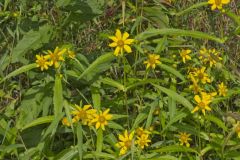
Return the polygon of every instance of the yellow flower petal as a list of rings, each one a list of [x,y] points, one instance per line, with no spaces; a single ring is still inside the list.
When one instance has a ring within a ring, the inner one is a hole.
[[[131,53],[132,51],[130,46],[126,45],[124,45],[124,49],[127,53]]]
[[[130,35],[126,32],[124,32],[122,39],[124,42],[129,36]]]
[[[118,45],[116,44],[118,43],[114,42],[110,44],[109,43],[109,47],[116,47]]]
[[[115,35],[118,40],[121,40],[122,39],[122,35],[120,30],[118,29],[117,28]]]

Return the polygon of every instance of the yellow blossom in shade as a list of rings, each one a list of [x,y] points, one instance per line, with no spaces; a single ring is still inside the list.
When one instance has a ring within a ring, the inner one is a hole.
[[[211,111],[211,107],[210,109],[209,105],[211,102],[211,100],[212,96],[206,93],[203,94],[202,92],[201,97],[199,95],[195,95],[194,98],[194,99],[197,103],[197,105],[192,111],[192,113],[194,113],[199,110],[201,110],[204,115],[205,115],[206,110]]]
[[[68,50],[67,53],[68,53],[68,57],[72,59],[74,59],[76,56],[75,52],[70,50]]]
[[[62,124],[66,126],[71,126],[71,124],[68,120],[67,117],[64,117],[62,120]],[[78,122],[77,121],[74,117],[72,120],[72,123]]]
[[[217,62],[222,60],[223,59],[219,56],[219,52],[215,49],[211,49],[207,50],[206,48],[202,48],[200,51],[199,59],[204,63],[207,64],[205,63],[209,63],[210,67],[212,67],[212,66],[217,64]]]
[[[55,52],[53,52],[49,50],[47,52],[46,58],[48,58],[50,62],[50,66],[54,65],[55,68],[58,68],[60,64],[59,65],[59,61],[64,61],[63,55],[66,51],[67,50],[66,48],[62,49],[59,49],[57,46],[54,51]]]
[[[150,66],[152,69],[155,69],[156,65],[161,63],[160,60],[160,56],[155,54],[149,54],[148,56],[148,60],[144,61],[144,65],[145,63],[146,65],[147,70]]]
[[[140,136],[138,136],[136,141],[134,142],[142,149],[144,149],[145,145],[146,147],[150,145],[148,143],[152,142],[151,141],[149,138],[149,135],[147,134],[143,134]]]
[[[118,155],[123,155],[127,153],[127,152],[131,147],[134,135],[134,131],[130,133],[127,132],[129,131],[125,130],[123,134],[119,134],[118,137],[119,141],[116,145],[119,149],[120,147],[120,154]]]
[[[36,61],[37,67],[40,67],[42,72],[44,69],[47,70],[49,65],[50,65],[50,61],[49,63],[47,59],[45,56],[41,55],[36,55],[36,59],[37,59]]]
[[[235,131],[240,139],[240,124],[238,123],[235,129]]]
[[[95,125],[96,129],[100,128],[100,126],[102,130],[105,130],[105,125],[108,125],[108,121],[112,119],[112,115],[110,114],[108,114],[110,110],[111,109],[109,109],[105,110],[102,114],[102,112],[101,110],[99,114],[95,114],[93,120],[92,119],[91,123],[96,123]]]
[[[222,83],[218,85],[218,91],[220,96],[226,96],[227,94],[227,90],[228,92],[227,86],[225,86],[223,82]]]
[[[181,58],[182,56],[183,64],[184,62],[185,64],[186,60],[191,60],[191,58],[189,54],[191,53],[191,50],[187,49],[188,50],[182,50],[180,53]]]
[[[184,132],[182,133],[180,133],[179,136],[180,145],[184,145],[184,144],[188,147],[190,147],[189,141],[193,140],[190,138],[190,134],[188,134]]]
[[[226,4],[230,3],[230,0],[208,0],[208,3],[212,5],[211,8],[213,10],[217,9],[216,8],[220,10],[221,10],[223,5]]]
[[[200,68],[193,72],[194,77],[196,77],[196,80],[199,81],[204,84],[208,83],[212,82],[211,81],[207,73],[205,73],[206,67],[201,67],[203,68]]]
[[[129,35],[126,31],[122,36],[121,30],[117,29],[115,35],[116,36],[110,36],[109,38],[114,41],[110,44],[109,45],[110,47],[114,47],[115,48],[114,55],[117,56],[118,56],[120,51],[121,56],[125,50],[127,53],[131,53],[132,51],[131,47],[128,45],[131,45],[134,41],[134,39],[128,39]]]
[[[141,137],[143,135],[148,135],[152,133],[150,132],[149,131],[144,129],[141,127],[140,127],[136,129],[136,132],[137,136]]]
[[[93,117],[96,112],[96,110],[91,108],[91,105],[84,105],[82,109],[80,106],[76,105],[75,106],[75,110],[71,113],[77,121],[81,121],[83,125],[88,125],[86,124],[90,125],[92,120],[95,117]]]

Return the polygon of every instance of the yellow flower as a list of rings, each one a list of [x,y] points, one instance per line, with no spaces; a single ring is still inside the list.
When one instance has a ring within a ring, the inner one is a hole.
[[[136,129],[136,134],[140,137],[143,135],[148,135],[152,133],[150,132],[149,131],[144,129],[141,127],[140,127]]]
[[[225,86],[223,82],[222,83],[218,85],[218,91],[220,96],[226,96],[227,92],[228,91],[227,86]]]
[[[154,68],[155,70],[156,64],[160,64],[162,62],[158,61],[160,60],[160,56],[155,54],[149,54],[148,56],[148,60],[144,61],[144,65],[145,63],[146,65],[147,70],[150,66],[153,70]]]
[[[76,56],[75,52],[70,50],[68,50],[67,53],[68,53],[68,57],[72,59],[74,59]]]
[[[111,47],[116,47],[115,52],[114,50],[114,55],[117,56],[119,55],[119,51],[122,56],[124,49],[127,53],[131,53],[132,51],[131,47],[128,45],[131,45],[134,41],[134,39],[128,39],[129,35],[126,31],[122,36],[121,30],[117,29],[115,35],[116,36],[110,36],[109,38],[114,41],[110,44],[108,45]]]
[[[82,109],[80,106],[79,106],[75,104],[75,106],[76,110],[72,111],[72,113],[71,113],[77,121],[80,121],[80,119],[83,125],[88,125],[86,124],[90,125],[92,120],[95,117],[93,117],[96,112],[96,110],[95,109],[91,109],[91,105],[84,105]]]
[[[211,102],[212,100],[217,94],[217,92],[205,93],[207,92],[201,92],[201,96],[206,98],[204,99],[207,99],[208,98]]]
[[[211,82],[210,78],[209,78],[207,73],[205,73],[205,71],[206,67],[201,67],[203,68],[200,68],[193,72],[193,74],[197,79],[195,80],[200,81],[204,84],[207,82],[210,83]]]
[[[197,102],[197,106],[192,110],[192,114],[193,113],[199,110],[200,109],[205,116],[205,112],[206,110],[211,111],[211,107],[210,109],[209,105],[211,102],[212,95],[208,94],[203,92],[201,95],[201,99],[199,95],[195,95],[194,98],[194,100]]]
[[[36,59],[37,67],[40,67],[41,69],[42,72],[45,68],[47,71],[49,64],[50,66],[50,62],[48,62],[45,56],[41,55],[36,55],[37,61]]]
[[[120,147],[120,155],[122,155],[126,154],[126,153],[131,147],[134,135],[134,131],[130,133],[129,134],[127,130],[126,129],[122,135],[120,133],[118,136],[119,141],[116,145],[119,149]]]
[[[101,110],[99,114],[95,114],[93,120],[92,119],[91,123],[96,123],[95,125],[96,129],[100,128],[101,126],[102,130],[105,130],[105,125],[107,125],[109,120],[113,119],[112,118],[112,115],[107,113],[111,110],[109,109],[105,110],[102,114],[102,112]]]
[[[64,61],[63,55],[66,51],[66,48],[65,48],[61,50],[57,47],[56,47],[54,51],[55,52],[53,52],[49,50],[48,49],[48,53],[47,51],[48,55],[46,55],[46,58],[50,59],[50,66],[54,65],[55,68],[58,68],[59,66],[59,61]]]
[[[208,0],[208,3],[212,5],[211,8],[213,10],[217,9],[216,8],[220,10],[222,9],[223,4],[227,4],[231,1],[229,0]]]
[[[151,142],[151,140],[149,139],[149,135],[147,134],[142,134],[142,135],[137,137],[137,139],[135,143],[142,149],[144,149],[145,145],[146,147],[150,145],[147,144]]]
[[[71,126],[71,124],[68,120],[67,117],[64,117],[62,120],[62,124],[66,126]],[[77,121],[74,117],[72,120],[72,123],[78,122]]]
[[[191,57],[189,55],[191,52],[192,51],[188,49],[186,50],[182,50],[180,53],[181,58],[182,56],[183,63],[187,62],[185,61],[187,60],[191,60]]]
[[[217,62],[223,59],[220,57],[219,56],[219,52],[215,50],[217,49],[211,49],[207,50],[206,48],[202,48],[200,51],[200,54],[199,59],[202,60],[203,63],[209,63],[209,64],[211,68],[214,64],[215,66]]]
[[[184,132],[182,133],[180,133],[179,136],[180,145],[184,145],[184,144],[188,147],[190,147],[189,141],[193,140],[190,138],[189,138],[190,136],[191,135]]]

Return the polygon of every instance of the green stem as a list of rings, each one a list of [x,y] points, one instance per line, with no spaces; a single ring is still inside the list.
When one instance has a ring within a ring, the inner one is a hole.
[[[77,128],[77,135],[78,143],[78,147],[79,159],[82,160],[83,158],[83,137],[82,126],[79,122]]]
[[[128,111],[129,109],[127,103],[127,93],[125,90],[124,95],[124,105],[126,108],[126,112],[128,116],[127,119],[128,129],[130,127],[129,116],[129,112]],[[123,57],[123,62],[124,66],[123,71],[124,69],[124,83],[123,81],[124,85],[124,88],[128,87],[127,86],[127,80],[126,65],[126,59],[123,55],[122,59]]]
[[[103,138],[103,131],[100,127],[97,131],[97,145],[96,152],[102,152]]]

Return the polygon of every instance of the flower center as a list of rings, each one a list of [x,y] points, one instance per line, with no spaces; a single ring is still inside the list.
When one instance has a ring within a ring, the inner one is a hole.
[[[221,5],[222,1],[221,3],[222,0],[215,0],[215,4],[218,6]]]
[[[86,119],[87,117],[86,111],[82,110],[80,111],[79,111],[78,115],[80,119]]]
[[[180,139],[184,142],[187,142],[188,137],[184,135],[182,135]]]
[[[187,51],[183,51],[185,52],[182,52],[182,56],[185,57],[187,55]]]
[[[150,65],[151,64],[155,64],[155,60],[156,61],[154,57],[150,57],[149,60]]]
[[[236,131],[238,133],[240,133],[240,126],[237,126]]]
[[[143,133],[144,132],[140,129],[137,130],[137,135],[141,136]]]
[[[203,73],[199,73],[198,76],[199,79],[203,79],[204,78],[204,74]]]
[[[103,116],[99,116],[99,121],[100,123],[104,123],[105,121],[105,117]]]
[[[130,148],[131,144],[131,141],[129,140],[125,142],[125,146],[128,148]]]
[[[205,107],[205,103],[201,102],[197,105],[202,109],[206,108]]]
[[[118,40],[117,44],[119,47],[123,47],[124,45],[124,41],[122,40]]]

